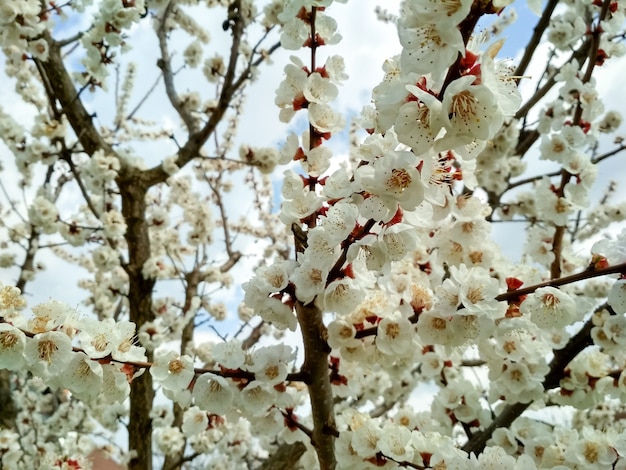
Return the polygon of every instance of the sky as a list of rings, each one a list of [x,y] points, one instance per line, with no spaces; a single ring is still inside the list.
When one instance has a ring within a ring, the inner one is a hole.
[[[338,98],[334,105],[346,115],[354,115],[370,102],[372,88],[382,80],[382,65],[385,59],[399,52],[400,46],[394,25],[377,20],[373,9],[381,4],[390,12],[397,11],[398,0],[360,0],[333,4],[328,13],[337,20],[343,39],[339,45],[320,48],[320,63],[329,55],[339,54],[344,57],[349,78],[340,88]],[[296,55],[306,61],[307,50],[291,51],[278,50],[272,57],[272,65],[261,65],[259,79],[248,87],[247,95],[236,144],[244,143],[259,146],[273,146],[282,144],[290,130],[298,127],[296,120],[287,125],[278,121],[278,109],[274,104],[275,91],[283,75],[283,66],[289,62],[289,56]],[[75,286],[82,273],[70,264],[49,255],[40,258],[48,266],[29,287],[28,299],[30,306],[53,297],[78,307],[85,294]],[[156,72],[156,40],[151,23],[146,20],[132,30],[128,41],[134,49],[122,57],[123,61],[134,60],[138,65],[137,92],[131,102],[131,107],[138,101],[142,91],[153,83]],[[518,0],[514,4],[519,20],[504,33],[506,41],[499,57],[516,59],[531,35],[537,17],[529,11],[525,1]],[[138,116],[154,119],[169,128],[176,128],[178,120],[170,106],[164,103],[161,85],[146,102]],[[626,102],[626,95],[619,78],[624,62],[620,62],[600,72],[598,79],[602,91],[613,103]],[[228,35],[221,30],[222,17],[215,15],[201,16],[198,9],[198,15],[212,35],[205,57],[229,47]],[[518,257],[524,231],[516,227],[494,226],[494,235],[509,256]],[[98,115],[98,122],[104,124],[111,121],[114,111],[110,96],[99,91],[86,97],[87,106]],[[12,85],[0,87],[0,103],[18,119],[27,122],[32,118],[32,112],[24,107],[11,92]],[[183,70],[177,77],[179,91],[199,90],[208,98],[213,92],[211,86],[199,80],[193,72]],[[149,165],[176,151],[175,142],[148,144],[142,147],[142,153]],[[15,182],[7,149],[0,145],[0,159],[6,168],[3,180],[9,185]],[[346,134],[331,138],[331,145],[338,158],[347,154],[348,148]],[[610,161],[600,169],[599,182],[623,170],[618,162]],[[184,34],[174,35],[171,50],[178,50],[178,58],[190,41]],[[253,260],[247,260],[234,273],[236,279],[248,279]],[[240,200],[231,199],[228,208],[233,214],[245,213],[246,207]],[[11,283],[15,281],[15,270],[0,270],[0,282]],[[58,31],[69,35],[82,21],[76,20],[59,26]],[[537,76],[543,64],[540,57],[527,71],[530,76]],[[227,298],[241,291],[234,288],[222,295]],[[71,193],[63,202],[69,206],[75,202]],[[277,189],[282,171],[278,169],[276,181]],[[540,170],[541,162],[532,162]],[[0,77],[0,82],[8,80]]]

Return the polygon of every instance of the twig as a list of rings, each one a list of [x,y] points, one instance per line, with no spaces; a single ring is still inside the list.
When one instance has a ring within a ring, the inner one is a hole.
[[[178,113],[188,129],[190,134],[197,132],[198,128],[198,122],[184,106],[181,102],[175,88],[170,56],[169,54],[165,29],[168,17],[172,12],[175,7],[175,2],[170,0],[163,12],[157,32],[158,41],[161,52],[161,57],[157,64],[161,70],[164,81],[166,93],[171,104]]]
[[[515,71],[514,76],[522,76],[525,72],[545,31],[549,25],[553,12],[560,0],[549,0],[543,11],[541,16],[534,29],[533,34],[527,45],[524,49],[524,53]]]

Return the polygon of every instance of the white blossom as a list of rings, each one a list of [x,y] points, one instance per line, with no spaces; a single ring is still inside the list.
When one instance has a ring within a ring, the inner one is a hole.
[[[213,358],[220,364],[230,369],[236,369],[243,366],[245,359],[245,353],[242,348],[242,343],[238,340],[232,340],[216,344],[213,348]]]
[[[617,314],[626,314],[626,279],[618,279],[612,286],[609,293],[607,301],[608,303],[613,309]]]
[[[201,409],[210,413],[223,414],[227,412],[233,400],[234,394],[227,380],[224,378],[211,373],[206,373],[199,376],[194,383],[192,394],[195,405]]]
[[[57,377],[61,375],[66,368],[72,357],[71,341],[66,334],[56,331],[51,331],[37,334],[25,344],[24,355],[29,369],[34,373],[43,377]]]
[[[185,411],[183,415],[183,423],[181,427],[183,434],[187,437],[191,437],[198,434],[207,429],[208,425],[208,418],[207,413],[196,406],[193,406]]]
[[[381,352],[399,357],[406,356],[413,352],[413,347],[414,329],[412,324],[397,311],[392,314],[387,316],[382,319],[378,326],[378,332],[376,338],[376,346]]]
[[[61,381],[61,385],[68,388],[76,397],[89,400],[94,398],[100,393],[103,380],[103,370],[101,364],[90,358],[84,353],[80,352],[76,352],[72,356],[64,372]]]
[[[155,380],[163,387],[172,390],[186,389],[195,375],[192,357],[185,355],[180,355],[172,351],[158,351],[155,355],[154,361],[150,371]]]
[[[253,352],[251,356],[251,365],[247,366],[250,371],[255,372],[255,378],[269,385],[275,385],[285,380],[288,372],[287,363],[293,360],[296,355],[290,347],[283,345],[278,345],[261,348]]]
[[[529,315],[532,321],[541,328],[562,328],[570,324],[578,318],[577,308],[574,299],[559,289],[552,287],[543,287],[538,289],[525,300],[521,305],[521,312]]]
[[[0,368],[11,370],[19,370],[23,368],[24,362],[24,353],[26,341],[26,335],[20,330],[11,325],[4,323],[0,323]]]

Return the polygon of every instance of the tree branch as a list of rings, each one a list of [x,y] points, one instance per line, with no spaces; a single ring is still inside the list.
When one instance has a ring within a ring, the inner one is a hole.
[[[301,302],[297,302],[296,309],[298,319],[302,332],[305,357],[302,369],[308,387],[312,411],[313,427],[312,444],[316,450],[321,470],[333,470],[336,465],[334,450],[334,436],[335,422],[333,406],[333,397],[328,367],[328,357],[330,349],[326,341],[327,332],[322,320],[322,313],[320,309],[311,304],[305,306]]]
[[[283,444],[278,447],[278,449],[271,454],[257,470],[292,470],[300,458],[306,450],[306,446],[301,442],[296,442],[292,444]]]
[[[162,71],[166,93],[170,102],[177,112],[187,127],[190,134],[198,131],[198,122],[184,106],[181,102],[176,91],[174,83],[173,74],[167,43],[166,32],[165,28],[167,23],[167,19],[175,7],[175,2],[170,0],[163,12],[157,32],[158,41],[161,53],[161,57],[157,64]]]
[[[524,53],[513,75],[519,77],[524,75],[525,71],[534,55],[537,47],[545,31],[549,25],[551,18],[555,8],[559,2],[559,0],[549,0],[543,11],[541,16],[534,29],[532,36],[524,50]]]
[[[602,6],[595,29],[592,24],[590,27],[591,31],[589,41],[589,46],[587,52],[587,67],[584,75],[581,80],[583,84],[588,83],[591,77],[596,64],[602,30],[599,23],[605,18],[609,10],[610,0],[604,0]],[[550,268],[551,278],[556,278],[560,277],[562,270],[561,266],[563,241],[566,229],[566,225],[556,226],[552,244],[552,251],[555,256]],[[570,172],[563,168],[561,174],[561,182],[559,187],[555,194],[560,197],[565,197],[565,188],[573,176]],[[572,121],[572,126],[579,126],[581,123],[583,110],[580,100],[576,107]]]
[[[578,333],[569,340],[567,345],[561,350],[554,351],[554,356],[549,366],[550,368],[549,372],[545,377],[543,383],[544,390],[549,390],[558,387],[562,376],[562,372],[573,359],[583,350],[592,343],[590,333],[593,326],[593,319],[589,318],[585,324]],[[462,447],[465,452],[477,454],[481,452],[492,435],[497,428],[510,426],[533,402],[527,403],[517,403],[507,404],[500,413],[487,428],[480,432],[474,434],[470,440]]]
[[[98,132],[92,121],[92,116],[88,113],[79,97],[79,93],[75,89],[74,83],[66,69],[61,56],[61,46],[52,37],[50,32],[46,30],[43,35],[48,44],[49,50],[48,60],[40,63],[45,73],[45,80],[51,87],[55,98],[61,105],[61,112],[66,114],[68,120],[83,148],[90,155],[102,148],[108,154],[114,155],[115,153]],[[124,161],[120,159],[120,164],[124,166]]]
[[[251,59],[239,77],[235,78],[236,67],[242,38],[245,30],[245,20],[238,14],[234,14],[230,28],[232,35],[232,39],[229,62],[222,87],[217,106],[213,109],[208,121],[200,130],[192,133],[186,143],[179,149],[176,164],[180,169],[200,153],[200,149],[214,132],[230,105],[233,97],[249,78],[252,69],[268,58],[280,45],[276,44],[262,54],[255,60]],[[162,164],[145,171],[145,175],[148,185],[152,186],[166,180],[169,176],[164,170]],[[235,0],[231,6],[237,12],[240,8],[240,0]]]

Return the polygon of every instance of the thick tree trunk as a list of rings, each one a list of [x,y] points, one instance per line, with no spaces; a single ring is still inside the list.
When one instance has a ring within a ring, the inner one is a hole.
[[[11,371],[4,369],[0,371],[0,429],[14,428],[17,411],[11,395]]]
[[[129,318],[139,328],[145,323],[154,320],[152,308],[152,293],[155,281],[151,279],[145,279],[142,273],[142,268],[150,256],[150,242],[146,217],[146,205],[145,200],[147,188],[142,182],[140,173],[132,168],[120,174],[118,182],[122,200],[122,211],[127,227],[125,236],[128,247],[128,262],[125,268],[129,278]],[[146,370],[143,375],[131,382],[130,411],[128,430],[129,450],[137,453],[129,464],[129,470],[152,470],[152,422],[150,416],[154,395],[152,377]],[[149,353],[148,361],[152,359]]]

